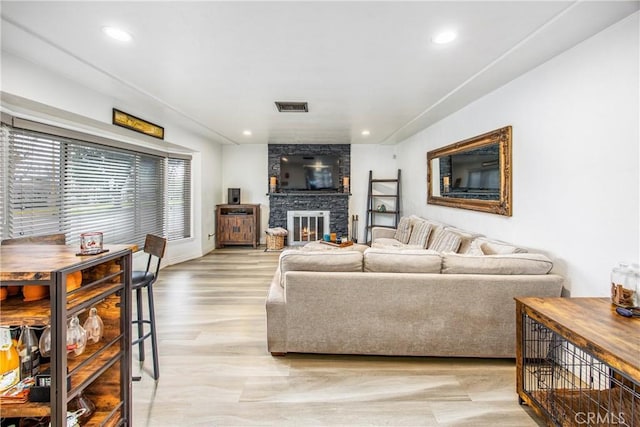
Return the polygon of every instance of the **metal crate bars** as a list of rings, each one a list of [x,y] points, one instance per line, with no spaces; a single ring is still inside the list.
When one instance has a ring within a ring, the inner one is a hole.
[[[523,373],[524,392],[539,404],[551,419],[559,420],[561,426],[640,426],[640,387],[623,374],[539,323],[525,314],[523,318],[523,346],[524,350]]]

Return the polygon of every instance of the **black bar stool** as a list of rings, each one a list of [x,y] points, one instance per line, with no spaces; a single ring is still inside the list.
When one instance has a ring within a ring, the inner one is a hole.
[[[159,377],[159,366],[153,292],[153,285],[158,277],[161,261],[164,256],[167,242],[165,238],[149,234],[145,238],[144,252],[149,254],[145,271],[132,271],[132,290],[135,290],[137,307],[137,318],[132,320],[132,324],[137,324],[138,338],[132,341],[132,345],[138,345],[139,353],[139,361],[145,361],[145,355],[144,342],[147,338],[151,338],[153,365],[153,377],[156,381]],[[147,292],[149,313],[147,319],[144,319],[142,293],[144,288]],[[149,332],[145,333],[144,324],[149,325]],[[133,381],[139,381],[141,377],[134,377]]]

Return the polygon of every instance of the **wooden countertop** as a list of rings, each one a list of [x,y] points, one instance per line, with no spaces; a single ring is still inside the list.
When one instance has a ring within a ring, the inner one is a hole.
[[[53,272],[63,269],[72,267],[83,262],[103,259],[121,251],[136,250],[137,245],[105,245],[104,248],[110,250],[99,255],[77,256],[79,250],[78,246],[58,245],[14,245],[0,246],[0,281],[31,281],[35,282],[51,280]]]
[[[627,374],[636,381],[640,382],[640,318],[627,318],[616,313],[616,306],[612,304],[610,298],[589,298],[585,297],[571,298],[552,298],[524,297],[515,300],[523,305],[526,313],[535,320],[540,321],[547,327],[617,369]]]

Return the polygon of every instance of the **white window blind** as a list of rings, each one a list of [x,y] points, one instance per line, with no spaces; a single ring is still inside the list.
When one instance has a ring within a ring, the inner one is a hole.
[[[6,171],[8,171],[8,154],[7,156],[9,145],[9,132],[7,127],[1,125],[0,130],[0,204],[0,240],[5,234],[7,215],[6,210],[7,212],[6,202],[8,191],[6,175]]]
[[[180,239],[190,237],[191,233],[191,220],[190,216],[191,196],[191,161],[186,159],[168,158],[168,173],[167,204],[168,208],[167,217],[167,234],[169,239]]]
[[[62,207],[61,150],[60,142],[46,135],[39,135],[32,132],[16,132],[10,131],[9,136],[8,165],[8,176],[4,177],[8,181],[7,208],[7,227],[8,237],[21,237],[25,236],[58,233],[63,229],[61,212]]]
[[[147,233],[166,236],[171,240],[190,236],[191,199],[190,194],[190,159],[169,159],[165,157],[7,126],[3,126],[1,136],[5,158],[0,158],[7,165],[0,174],[2,213],[0,218],[2,238],[11,238],[65,232],[68,244],[77,244],[81,232],[102,231],[107,244],[135,243],[142,247]]]
[[[163,179],[164,159],[160,157],[67,141],[65,145],[64,174],[64,212],[63,229],[67,235],[67,243],[77,243],[82,232],[99,231],[104,233],[105,243],[136,243],[142,246],[146,233],[164,235],[163,230],[164,205],[163,200]]]

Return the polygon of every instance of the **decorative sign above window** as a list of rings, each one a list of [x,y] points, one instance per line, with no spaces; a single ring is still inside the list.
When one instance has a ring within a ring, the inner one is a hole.
[[[112,123],[115,125],[130,129],[159,139],[164,139],[164,128],[114,108],[112,118]]]

